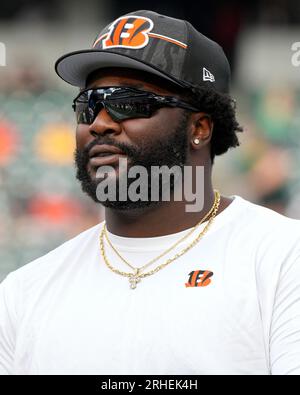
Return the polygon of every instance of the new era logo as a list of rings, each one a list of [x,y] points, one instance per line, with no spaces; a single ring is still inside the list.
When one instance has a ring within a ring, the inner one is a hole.
[[[203,68],[203,81],[207,81],[214,82],[215,80],[214,75],[209,71],[205,68]]]

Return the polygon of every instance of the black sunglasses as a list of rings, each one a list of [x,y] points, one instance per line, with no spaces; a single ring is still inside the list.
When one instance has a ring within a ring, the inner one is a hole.
[[[119,122],[127,119],[138,118],[150,118],[159,108],[166,107],[178,107],[196,112],[201,111],[190,104],[173,97],[167,96],[162,96],[149,92],[128,87],[104,87],[93,89],[86,89],[80,92],[78,96],[73,101],[73,108],[76,114],[77,123],[82,124],[92,124],[98,113],[104,108],[114,121]]]

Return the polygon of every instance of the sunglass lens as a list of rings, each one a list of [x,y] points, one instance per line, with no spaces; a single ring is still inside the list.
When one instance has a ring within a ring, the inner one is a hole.
[[[145,98],[137,97],[127,97],[133,94],[131,91],[119,89],[113,95],[110,91],[108,96],[102,88],[98,90],[88,90],[78,97],[76,101],[75,108],[78,123],[91,124],[104,105],[109,114],[114,121],[119,122],[123,120],[135,118],[150,118],[156,110],[160,107],[159,104],[150,97]],[[127,98],[123,97],[126,92]]]
[[[143,103],[136,101],[135,102],[131,101],[110,101],[106,103],[106,107],[108,110],[111,117],[115,120],[119,120],[119,121],[127,119],[136,118],[147,118],[151,117],[154,111],[153,106],[149,103]]]
[[[76,103],[75,106],[75,110],[77,122],[79,124],[90,124],[92,119],[93,111],[89,108],[87,103]]]

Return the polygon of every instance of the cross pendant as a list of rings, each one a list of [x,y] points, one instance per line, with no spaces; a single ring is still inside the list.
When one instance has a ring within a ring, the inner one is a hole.
[[[140,282],[140,278],[138,276],[139,270],[138,268],[136,269],[135,270],[134,274],[133,274],[129,277],[130,287],[131,289],[135,289],[137,285],[138,282]]]

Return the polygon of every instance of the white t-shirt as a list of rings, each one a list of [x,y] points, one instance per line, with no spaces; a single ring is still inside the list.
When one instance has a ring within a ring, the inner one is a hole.
[[[188,252],[157,273],[141,280],[136,289],[130,289],[128,278],[113,273],[105,264],[100,254],[99,236],[103,223],[91,228],[42,257],[8,275],[0,287],[0,373],[5,374],[194,374],[300,374],[300,221],[290,219],[236,196],[234,201],[216,217],[207,234]],[[141,266],[166,249],[190,230],[174,234],[151,238],[127,238],[109,234],[110,239],[124,257],[135,266]],[[186,247],[206,225],[202,224],[197,231],[175,249],[149,268],[153,268]],[[105,243],[108,258],[115,268],[130,272],[128,268]]]

